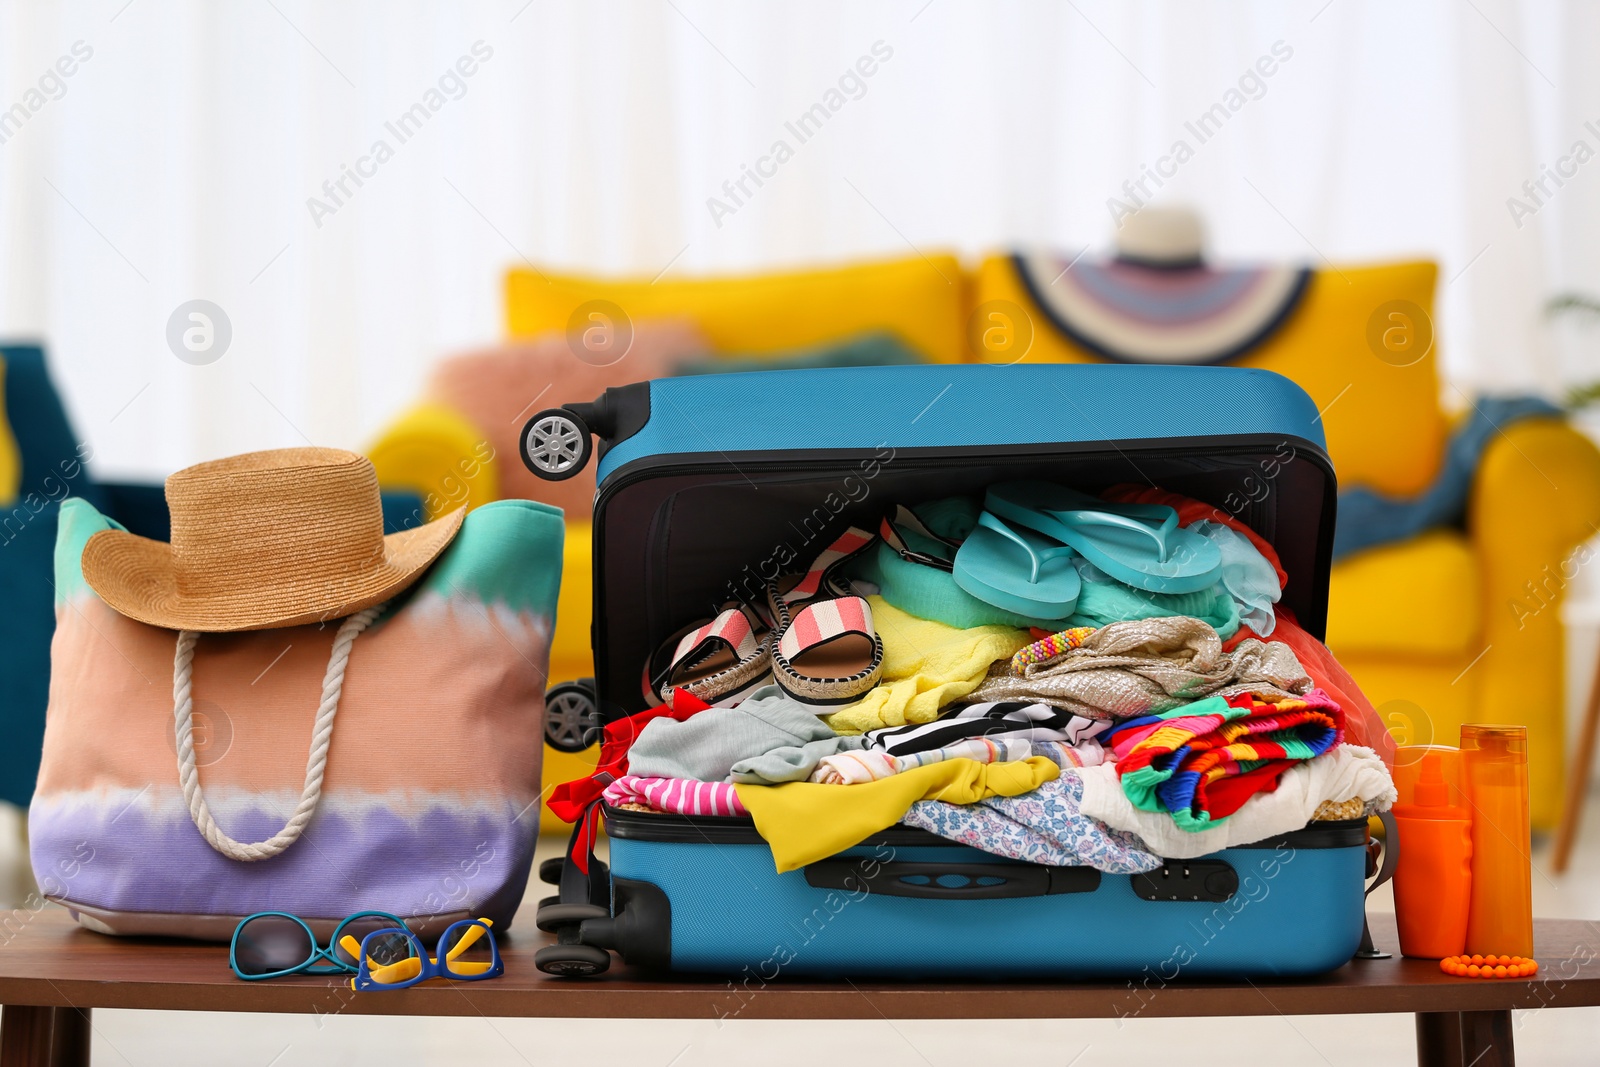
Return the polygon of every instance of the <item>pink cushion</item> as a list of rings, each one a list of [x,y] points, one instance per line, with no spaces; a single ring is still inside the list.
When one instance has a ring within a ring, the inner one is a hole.
[[[589,519],[595,487],[594,466],[563,482],[541,481],[527,469],[520,456],[519,437],[524,424],[537,411],[571,402],[591,402],[608,388],[670,375],[681,362],[705,354],[710,347],[696,327],[688,320],[656,320],[637,323],[632,344],[620,361],[599,367],[578,358],[564,334],[555,333],[451,357],[439,363],[424,389],[426,397],[455,408],[479,427],[497,457],[502,497],[538,500],[562,508],[569,522]]]

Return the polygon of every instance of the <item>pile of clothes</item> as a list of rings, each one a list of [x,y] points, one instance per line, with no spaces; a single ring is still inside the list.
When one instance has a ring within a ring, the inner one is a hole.
[[[1133,873],[1297,830],[1311,821],[1357,819],[1388,808],[1395,796],[1388,768],[1393,746],[1371,706],[1326,649],[1278,604],[1286,577],[1271,545],[1232,516],[1201,502],[1148,488],[1115,488],[1096,498],[1040,483],[1015,483],[978,501],[960,497],[891,512],[874,535],[854,529],[833,543],[809,571],[772,584],[765,606],[733,605],[666,642],[644,672],[653,708],[608,725],[598,776],[559,789],[551,807],[575,813],[597,796],[619,809],[752,818],[783,872],[826,858],[898,823],[994,854],[1033,863]],[[1050,513],[1050,523],[1016,507],[1019,502]]]

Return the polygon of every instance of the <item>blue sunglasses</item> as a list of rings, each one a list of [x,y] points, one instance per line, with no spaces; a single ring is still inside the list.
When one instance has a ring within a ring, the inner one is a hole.
[[[238,924],[231,939],[229,963],[235,975],[244,980],[262,980],[303,973],[314,975],[354,974],[359,970],[357,959],[340,943],[348,936],[359,942],[378,930],[406,929],[404,921],[388,912],[364,911],[347,916],[334,931],[328,947],[320,946],[310,926],[298,916],[283,912],[261,912],[250,915]]]

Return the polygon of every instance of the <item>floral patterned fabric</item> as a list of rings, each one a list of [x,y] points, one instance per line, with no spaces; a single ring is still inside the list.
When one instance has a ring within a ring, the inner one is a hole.
[[[901,822],[983,851],[1016,860],[1054,866],[1090,866],[1107,873],[1130,874],[1151,871],[1161,866],[1161,858],[1145,850],[1142,840],[1133,833],[1112,830],[1080,812],[1084,783],[1074,774],[1069,773],[1017,797],[993,797],[967,806],[927,800],[915,802]]]

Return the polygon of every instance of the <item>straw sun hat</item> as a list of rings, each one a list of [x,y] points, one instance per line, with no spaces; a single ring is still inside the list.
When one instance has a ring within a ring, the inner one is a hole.
[[[118,613],[157,627],[215,633],[285,627],[340,618],[381,603],[413,583],[451,541],[463,523],[464,507],[420,527],[384,536],[379,488],[373,464],[361,455],[337,449],[301,448],[251,453],[189,467],[168,477],[165,492],[173,523],[171,544],[110,530],[92,535],[83,552],[82,569],[89,586]]]

